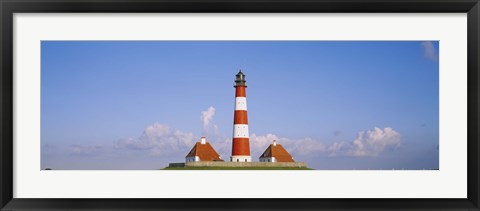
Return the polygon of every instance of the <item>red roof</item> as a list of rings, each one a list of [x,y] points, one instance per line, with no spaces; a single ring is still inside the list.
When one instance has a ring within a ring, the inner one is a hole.
[[[198,156],[200,159],[200,161],[223,161],[220,157],[219,155],[209,143],[207,141],[205,144],[201,144],[201,142],[196,142],[196,143],[189,153],[185,156],[188,157],[193,157]]]
[[[275,158],[277,161],[278,162],[296,162],[292,159],[294,158],[285,150],[281,144],[270,144],[270,145],[260,157],[260,158],[275,157]]]

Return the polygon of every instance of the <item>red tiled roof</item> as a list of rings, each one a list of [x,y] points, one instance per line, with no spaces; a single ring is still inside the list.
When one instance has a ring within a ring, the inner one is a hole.
[[[205,144],[201,144],[201,142],[196,142],[196,143],[189,153],[185,156],[188,157],[193,157],[198,156],[200,159],[200,161],[223,161],[220,157],[219,155],[209,143],[207,141]]]
[[[276,162],[295,162],[290,154],[285,150],[281,144],[275,144],[277,145],[271,144],[270,145],[260,157],[260,158],[273,157],[278,161]]]

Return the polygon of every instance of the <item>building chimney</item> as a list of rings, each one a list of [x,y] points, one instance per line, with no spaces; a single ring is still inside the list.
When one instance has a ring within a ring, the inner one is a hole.
[[[201,137],[201,144],[206,144],[206,137]]]
[[[273,140],[273,146],[276,146],[276,140]]]

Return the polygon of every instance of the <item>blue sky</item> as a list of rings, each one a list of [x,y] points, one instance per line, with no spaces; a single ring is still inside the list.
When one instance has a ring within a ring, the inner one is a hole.
[[[204,134],[225,160],[230,156],[234,106],[233,76],[242,68],[247,80],[247,98],[252,157],[255,161],[274,139],[287,148],[297,161],[303,161],[315,169],[435,169],[439,167],[438,144],[438,41],[343,41],[339,42],[313,41],[43,41],[41,51],[41,145],[41,168],[61,169],[159,169],[171,162],[181,162],[195,142]]]

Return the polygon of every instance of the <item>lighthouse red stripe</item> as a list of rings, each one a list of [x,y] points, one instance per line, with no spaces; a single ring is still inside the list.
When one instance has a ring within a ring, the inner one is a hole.
[[[236,86],[236,97],[246,97],[246,86]]]
[[[234,119],[234,124],[248,124],[248,122],[247,111],[245,110],[235,110]]]
[[[248,138],[233,138],[233,144],[232,151],[232,155],[243,155],[248,156],[250,155],[249,140]]]

